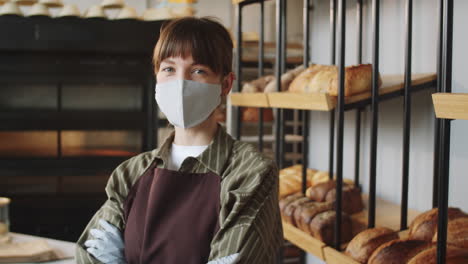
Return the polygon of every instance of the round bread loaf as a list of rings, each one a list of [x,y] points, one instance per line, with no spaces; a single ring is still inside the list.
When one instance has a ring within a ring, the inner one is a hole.
[[[445,264],[464,264],[468,263],[468,249],[463,249],[448,245],[446,249],[446,257]],[[419,253],[409,260],[408,264],[437,264],[437,248],[435,244],[433,246]]]
[[[432,240],[437,228],[438,216],[438,209],[434,208],[419,215],[414,219],[410,225],[409,230],[409,238],[415,240],[419,240],[432,241]],[[466,214],[462,212],[459,208],[448,208],[448,221],[454,220],[454,219],[462,217],[467,216]]]
[[[357,261],[361,263],[367,263],[368,260],[373,252],[380,246],[385,243],[399,238],[397,232],[385,227],[378,227],[365,230],[360,233],[353,238],[348,245],[346,249],[345,254],[351,257]]]
[[[447,243],[456,247],[468,249],[468,217],[461,217],[448,222],[447,231]],[[437,231],[436,231],[433,238],[433,242],[437,242]]]
[[[384,244],[379,247],[374,251],[369,259],[368,264],[403,264],[408,262],[412,258],[419,253],[431,246],[431,242],[424,241],[420,240],[393,240]]]

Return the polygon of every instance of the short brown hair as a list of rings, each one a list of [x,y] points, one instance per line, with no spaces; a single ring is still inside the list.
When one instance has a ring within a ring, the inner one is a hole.
[[[160,36],[154,50],[154,57],[153,57],[155,69],[159,69],[161,62],[165,59],[171,57],[186,57],[192,55],[193,59],[196,63],[206,65],[217,74],[224,76],[228,74],[232,71],[233,43],[230,35],[223,25],[222,25],[213,18],[209,17],[196,18],[194,17],[186,17],[173,20],[162,26]]]

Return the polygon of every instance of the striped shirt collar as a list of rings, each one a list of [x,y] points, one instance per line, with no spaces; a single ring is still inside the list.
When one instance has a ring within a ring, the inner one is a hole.
[[[225,130],[221,125],[218,125],[218,128],[213,140],[209,145],[207,149],[201,153],[198,157],[195,157],[195,159],[206,167],[213,172],[221,176],[223,171],[225,167],[225,164],[231,153],[234,140]],[[164,162],[166,165],[170,154],[170,149],[174,140],[175,135],[175,131],[172,131],[171,133],[165,140],[161,146],[156,152],[156,157]]]

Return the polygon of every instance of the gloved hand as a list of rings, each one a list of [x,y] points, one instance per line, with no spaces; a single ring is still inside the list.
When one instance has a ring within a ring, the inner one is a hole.
[[[105,264],[109,263],[118,264],[126,264],[126,260],[124,254],[124,242],[120,230],[106,221],[100,218],[99,222],[100,226],[104,229],[104,231],[97,229],[91,229],[90,234],[96,239],[92,240],[87,240],[84,245],[87,247],[87,251],[97,259]]]
[[[221,258],[219,258],[215,260],[210,261],[206,264],[233,264],[237,263],[239,254],[237,253]]]

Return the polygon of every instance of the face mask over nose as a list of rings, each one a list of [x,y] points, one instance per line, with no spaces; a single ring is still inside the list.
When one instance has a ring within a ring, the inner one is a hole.
[[[155,98],[160,109],[165,115],[170,123],[177,127],[186,128],[191,128],[205,121],[221,102],[221,91],[222,89],[220,84],[211,84],[198,82],[187,80],[176,80],[156,85]]]

